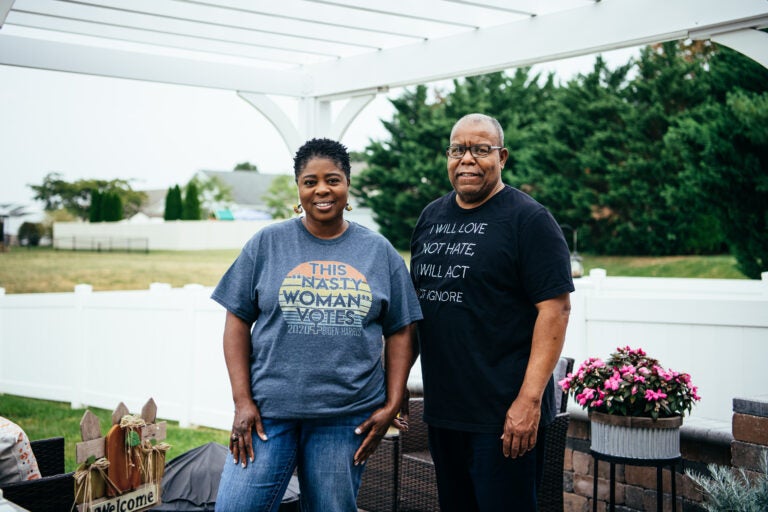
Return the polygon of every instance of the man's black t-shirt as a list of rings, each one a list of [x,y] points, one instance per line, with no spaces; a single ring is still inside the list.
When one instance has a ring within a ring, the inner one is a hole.
[[[411,272],[424,316],[419,326],[426,422],[437,427],[481,433],[502,432],[506,412],[520,389],[528,362],[534,325],[537,314],[535,304],[573,290],[568,249],[561,230],[552,216],[543,206],[519,190],[507,186],[484,204],[474,209],[462,209],[456,203],[454,192],[440,198],[426,207],[417,223],[411,243]],[[548,424],[554,416],[553,384],[551,380],[542,403],[542,424]]]

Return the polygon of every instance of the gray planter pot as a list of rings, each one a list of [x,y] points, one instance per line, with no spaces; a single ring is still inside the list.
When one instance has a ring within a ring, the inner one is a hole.
[[[591,449],[596,452],[607,455],[617,457],[640,459],[670,459],[680,457],[680,427],[682,423],[682,417],[662,418],[655,420],[648,418],[619,416],[596,412],[590,412],[591,436]]]

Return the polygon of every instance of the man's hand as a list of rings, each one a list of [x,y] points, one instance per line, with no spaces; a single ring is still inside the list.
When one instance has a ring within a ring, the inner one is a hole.
[[[512,404],[506,414],[503,434],[501,438],[503,442],[503,453],[505,457],[517,458],[524,455],[535,447],[537,440],[537,433],[541,414],[540,403],[519,396]]]

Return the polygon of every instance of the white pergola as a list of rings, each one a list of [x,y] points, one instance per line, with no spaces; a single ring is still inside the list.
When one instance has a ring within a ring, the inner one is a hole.
[[[678,39],[708,39],[741,52],[768,67],[768,34],[757,30],[768,26],[768,0],[157,0],[0,0],[0,65],[15,66],[231,90],[258,109],[276,127],[292,154],[308,137],[325,136],[340,139],[351,122],[376,95],[392,88],[537,64],[558,59]],[[273,97],[292,97],[299,105],[299,120],[294,122]],[[332,102],[346,102],[333,113]]]

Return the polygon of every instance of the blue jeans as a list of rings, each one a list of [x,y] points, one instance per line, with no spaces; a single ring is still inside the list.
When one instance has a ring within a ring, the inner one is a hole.
[[[429,447],[435,466],[440,507],[443,512],[485,512],[498,511],[537,512],[536,490],[541,471],[541,464],[544,451],[544,429],[540,428],[536,447],[521,457],[515,459],[503,457],[501,434],[482,434],[445,429],[428,426]]]
[[[215,511],[220,512],[277,512],[294,470],[298,467],[301,512],[357,512],[356,500],[364,465],[354,466],[353,457],[365,437],[355,434],[353,430],[369,416],[370,412],[365,413],[332,418],[293,420],[262,419],[268,441],[263,441],[253,434],[254,462],[249,461],[246,468],[234,463],[231,453],[227,457],[220,482]]]

